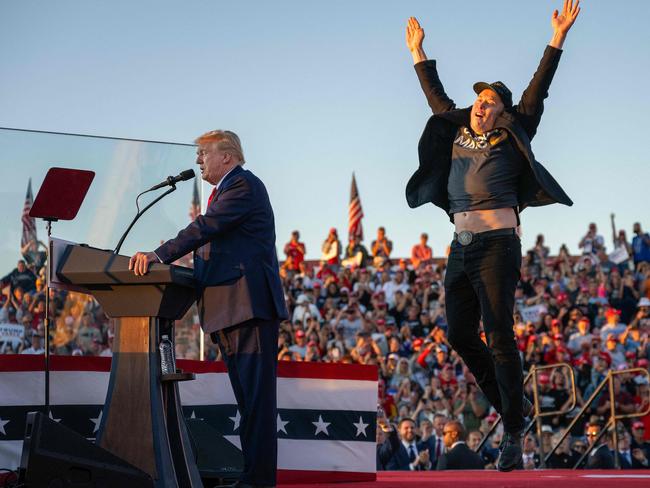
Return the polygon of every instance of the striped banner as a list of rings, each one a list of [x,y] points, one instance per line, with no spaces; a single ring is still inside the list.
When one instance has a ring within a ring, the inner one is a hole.
[[[376,475],[376,442],[377,369],[369,366],[317,363],[280,362],[278,374],[278,481],[284,483],[336,481],[374,480]],[[89,438],[95,438],[108,385],[111,358],[102,357],[51,356],[51,418]],[[35,410],[44,403],[44,356],[26,355],[0,355],[0,466],[15,469],[19,464],[27,412]],[[239,449],[238,425],[239,417],[224,363],[178,360],[178,367],[197,374],[196,380],[179,384],[182,405],[186,418],[201,418]]]

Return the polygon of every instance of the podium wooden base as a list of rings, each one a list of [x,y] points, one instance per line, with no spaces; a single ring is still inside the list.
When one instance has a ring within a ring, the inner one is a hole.
[[[122,317],[114,319],[115,333],[112,365],[107,395],[97,440],[100,446],[152,476],[157,487],[202,487],[198,469],[194,460],[188,433],[182,413],[176,381],[193,379],[193,375],[178,373],[161,378],[159,346],[161,330],[173,337],[173,322],[155,317]]]

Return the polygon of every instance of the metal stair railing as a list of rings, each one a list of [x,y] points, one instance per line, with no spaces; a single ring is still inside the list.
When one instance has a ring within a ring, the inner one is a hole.
[[[534,365],[531,371],[533,378],[533,389],[534,407],[533,422],[536,426],[537,437],[539,442],[539,448],[541,468],[546,468],[547,459],[544,455],[544,448],[542,440],[542,418],[550,416],[563,415],[569,412],[575,408],[577,401],[577,396],[574,372],[572,366],[567,363],[559,363],[557,364],[538,367]],[[539,395],[537,379],[537,373],[542,370],[549,369],[559,369],[563,368],[568,370],[571,384],[571,400],[568,407],[555,411],[540,412]]]
[[[642,374],[650,381],[650,373],[645,368],[632,368],[630,369],[615,371],[609,371],[606,376],[587,400],[574,418],[567,427],[557,443],[556,443],[545,457],[541,456],[545,464],[570,433],[581,417],[606,386],[608,387],[610,400],[610,416],[605,426],[576,463],[572,469],[576,469],[582,464],[592,450],[599,445],[600,439],[606,434],[609,429],[613,428],[614,457],[615,467],[620,470],[620,462],[618,454],[618,435],[617,422],[624,419],[642,417],[650,413],[650,402],[648,408],[644,411],[618,415],[616,412],[616,405],[614,387],[614,376],[633,373]],[[650,391],[648,395],[650,400]]]

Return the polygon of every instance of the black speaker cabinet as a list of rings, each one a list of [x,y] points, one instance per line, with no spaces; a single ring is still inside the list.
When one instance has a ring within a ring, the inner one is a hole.
[[[146,488],[153,487],[153,480],[148,474],[89,441],[75,432],[61,425],[39,412],[30,412],[27,416],[26,429],[19,471],[19,481],[24,483],[26,487],[69,488],[110,488],[121,487]]]

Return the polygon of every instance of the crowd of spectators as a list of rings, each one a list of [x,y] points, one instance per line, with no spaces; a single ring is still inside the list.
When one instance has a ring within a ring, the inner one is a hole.
[[[278,360],[337,362],[377,365],[379,372],[380,427],[378,431],[378,469],[452,469],[456,466],[478,466],[476,457],[470,455],[498,417],[460,358],[447,344],[444,284],[445,258],[434,258],[426,233],[421,235],[408,258],[397,259],[392,256],[393,244],[382,226],[368,249],[355,237],[343,248],[336,229],[330,229],[316,260],[307,260],[307,251],[296,230],[284,248],[285,258],[280,269],[291,319],[281,324]],[[569,363],[575,375],[577,406],[567,414],[544,417],[541,440],[532,433],[525,436],[524,457],[526,468],[540,467],[539,445],[546,452],[609,371],[648,367],[650,356],[650,236],[635,223],[632,242],[613,226],[612,247],[608,250],[594,223],[578,244],[582,254],[572,257],[564,245],[552,256],[542,234],[523,256],[520,281],[517,287],[514,332],[526,372],[533,366]],[[34,243],[22,249],[23,260],[1,281],[0,330],[0,353],[43,353],[45,303],[44,252]],[[596,439],[602,443],[595,458],[608,465],[615,454],[623,466],[648,468],[650,457],[650,415],[622,423],[618,454],[612,453],[611,434],[591,436],[603,426],[610,412],[609,396],[603,393],[589,407],[583,421],[577,424],[549,462],[550,467],[572,467],[583,449]],[[110,355],[114,330],[96,301],[88,295],[50,289],[51,345],[52,354]],[[571,383],[567,368],[556,368],[538,374],[540,411],[560,411],[570,403]],[[616,409],[620,413],[640,412],[648,408],[649,387],[646,377],[635,373],[615,376]],[[176,324],[176,356],[198,359],[200,330],[194,309]],[[501,432],[498,428],[477,455],[482,467],[494,467]],[[219,359],[219,351],[206,340],[206,359]],[[525,389],[530,398],[532,384]]]
[[[499,427],[475,457],[470,455],[498,418],[471,374],[447,342],[444,287],[445,259],[434,259],[425,233],[413,247],[410,259],[393,259],[392,243],[382,227],[368,250],[355,238],[343,250],[335,229],[331,229],[316,262],[306,261],[306,249],[296,230],[284,250],[287,257],[281,269],[292,319],[281,325],[279,360],[341,362],[378,365],[379,373],[379,404],[385,416],[378,431],[378,469],[447,469],[477,467],[477,455],[481,467],[494,467],[502,433]],[[647,370],[650,350],[650,237],[635,223],[633,240],[629,243],[624,231],[616,231],[612,215],[613,244],[608,254],[603,237],[593,223],[578,244],[582,254],[572,257],[564,245],[553,257],[541,234],[523,257],[520,282],[517,287],[514,330],[525,371],[537,366],[565,363],[573,370],[576,386],[576,407],[571,409],[571,378],[568,368],[546,369],[538,375],[539,407],[542,412],[569,410],[566,414],[543,417],[541,440],[532,432],[524,438],[524,462],[527,469],[541,466],[540,450],[547,453],[608,373],[637,367]],[[572,467],[610,417],[608,389],[596,397],[547,463],[551,467]],[[622,467],[648,468],[650,456],[650,415],[621,423],[617,456]],[[649,387],[646,375],[629,373],[614,376],[617,414],[642,412],[648,409]],[[586,457],[583,467],[614,467],[611,431],[599,437],[598,455]],[[531,382],[525,392],[533,400]]]

